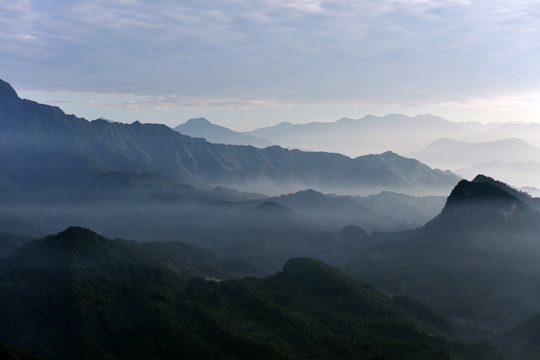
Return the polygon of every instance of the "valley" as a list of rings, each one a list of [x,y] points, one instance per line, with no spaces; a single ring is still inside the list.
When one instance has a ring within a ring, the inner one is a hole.
[[[33,356],[54,359],[178,359],[304,359],[535,359],[540,304],[540,200],[533,195],[536,183],[514,171],[523,183],[472,171],[495,157],[510,167],[522,160],[525,171],[534,171],[539,152],[530,128],[515,124],[482,127],[451,122],[431,115],[412,117],[396,115],[302,125],[282,124],[241,134],[198,118],[174,129],[158,124],[124,124],[98,119],[92,121],[66,114],[59,108],[20,98],[8,82],[0,81],[0,336],[0,349],[13,359]],[[521,139],[499,138],[508,133]]]

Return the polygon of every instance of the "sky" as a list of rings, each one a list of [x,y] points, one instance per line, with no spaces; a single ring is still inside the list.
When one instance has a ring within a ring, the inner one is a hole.
[[[89,119],[101,117],[127,123],[135,121],[163,123],[173,127],[195,117],[204,117],[213,122],[241,132],[286,121],[301,123],[397,113],[411,115],[430,113],[455,121],[501,122],[506,121],[540,122],[540,0],[368,0],[106,0],[0,0],[0,78],[10,83],[22,97],[61,107],[64,111]]]

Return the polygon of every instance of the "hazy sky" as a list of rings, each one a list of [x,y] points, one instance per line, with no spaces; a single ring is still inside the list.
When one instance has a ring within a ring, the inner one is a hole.
[[[60,106],[67,112],[93,119],[101,116],[123,122],[161,122],[174,126],[192,117],[204,116],[212,121],[241,131],[279,122],[334,121],[342,117],[358,118],[368,114],[402,113],[412,115],[429,112],[456,121],[540,121],[540,1],[508,0],[265,0],[107,0],[78,1],[74,0],[0,0],[0,78],[11,83],[22,97]]]

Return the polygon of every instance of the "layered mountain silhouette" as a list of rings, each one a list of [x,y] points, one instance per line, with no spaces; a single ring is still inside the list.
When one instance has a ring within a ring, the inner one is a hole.
[[[265,139],[233,131],[225,127],[214,124],[204,118],[195,118],[189,120],[185,123],[177,126],[173,129],[187,136],[203,138],[212,143],[235,145],[248,145],[262,148],[274,145],[273,143]]]
[[[454,170],[471,166],[481,163],[491,162],[496,160],[504,163],[520,161],[540,161],[540,148],[534,146],[522,140],[515,138],[510,138],[488,142],[481,142],[473,143],[453,140],[448,138],[441,138],[418,152],[409,154],[410,156],[431,166],[442,169],[450,169]]]
[[[61,196],[70,197],[102,173],[109,171],[152,172],[179,181],[194,185],[225,186],[250,191],[270,193],[281,193],[313,188],[328,192],[373,193],[384,189],[405,192],[424,191],[429,193],[433,191],[444,192],[457,183],[458,178],[452,173],[433,170],[417,161],[389,152],[352,159],[339,154],[290,150],[274,146],[263,149],[247,146],[211,144],[204,140],[187,137],[163,125],[134,123],[129,125],[100,120],[89,121],[66,114],[58,108],[19,98],[9,84],[2,82],[0,101],[0,150],[3,155],[0,159],[0,171],[7,180],[0,183],[9,185],[0,192],[15,196],[10,186],[15,185],[30,194],[31,199],[52,200]]]
[[[403,236],[396,241],[388,241],[381,245],[369,249],[350,265],[350,271],[360,277],[391,293],[410,296],[451,317],[493,329],[508,329],[539,309],[540,297],[540,244],[537,237],[540,232],[540,214],[529,207],[524,201],[531,201],[530,197],[492,179],[480,176],[471,182],[463,180],[454,188],[440,214],[424,226]]]
[[[370,232],[374,230],[399,230],[416,227],[424,224],[438,214],[444,205],[444,197],[434,196],[415,197],[391,192],[384,192],[366,197],[356,196],[342,196],[331,194],[325,194],[312,190],[303,191],[272,198],[272,200],[285,205],[292,209],[313,217],[319,222],[323,221],[327,224],[333,224],[340,229],[350,224],[360,225]]]
[[[408,153],[416,151],[439,139],[442,135],[463,140],[473,140],[479,133],[459,123],[452,122],[433,115],[421,115],[414,117],[396,114],[391,114],[383,117],[370,115],[360,119],[344,118],[334,122],[298,124],[283,123],[251,131],[245,134],[265,138],[278,145],[290,148],[337,152],[351,156],[356,156],[387,151],[391,151],[399,153]]]
[[[540,124],[536,123],[531,123],[510,122],[501,125],[482,134],[479,141],[491,141],[509,138],[519,138],[537,147],[540,147]]]
[[[19,249],[15,255],[0,264],[0,339],[14,346],[39,355],[63,359],[146,359],[150,358],[171,359],[303,359],[307,358],[330,359],[368,358],[379,359],[437,359],[446,358],[473,359],[496,359],[501,358],[488,343],[466,343],[444,339],[441,335],[452,330],[452,323],[421,305],[405,298],[390,299],[367,284],[358,282],[322,262],[306,258],[292,259],[285,264],[282,271],[265,279],[249,278],[222,281],[194,279],[185,284],[179,270],[169,265],[173,257],[160,258],[166,251],[151,254],[141,251],[140,245],[121,240],[109,240],[87,229],[72,227],[60,233],[33,242]],[[424,329],[439,336],[428,335]]]

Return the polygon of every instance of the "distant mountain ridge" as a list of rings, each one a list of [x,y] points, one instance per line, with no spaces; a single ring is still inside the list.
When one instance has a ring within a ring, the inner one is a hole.
[[[441,135],[463,139],[472,139],[476,136],[477,132],[457,123],[432,115],[420,115],[413,117],[396,114],[391,114],[383,117],[369,115],[357,120],[348,118],[343,118],[337,121],[328,123],[316,122],[301,124],[280,123],[274,126],[258,129],[244,133],[246,134],[265,138],[277,144],[288,148],[307,149],[315,151],[326,151],[342,153],[353,157],[368,154],[392,151],[400,154],[413,152],[441,137]]]
[[[508,138],[494,141],[473,143],[453,140],[449,138],[441,138],[418,152],[407,154],[410,156],[431,166],[442,169],[456,169],[471,166],[478,163],[483,163],[495,160],[502,162],[521,161],[535,161],[540,162],[540,148],[534,146],[520,139],[514,138]]]
[[[248,135],[231,130],[225,127],[214,124],[204,118],[195,118],[190,120],[173,128],[175,130],[187,136],[203,138],[209,142],[213,143],[233,145],[248,145],[263,148],[274,145],[273,143],[266,139]]]
[[[255,192],[280,193],[312,188],[328,192],[377,192],[384,189],[405,192],[446,192],[460,179],[453,174],[435,171],[415,160],[404,158],[392,153],[373,155],[352,159],[339,154],[307,152],[288,150],[275,146],[263,149],[246,146],[211,144],[204,140],[187,137],[163,125],[134,123],[129,125],[99,120],[90,121],[66,114],[60,109],[19,98],[9,84],[2,82],[0,100],[0,150],[4,156],[0,157],[0,170],[9,180],[28,192],[33,192],[31,197],[51,200],[63,196],[71,196],[104,172],[110,171],[153,172],[189,184],[205,184],[209,186],[223,186]]]

